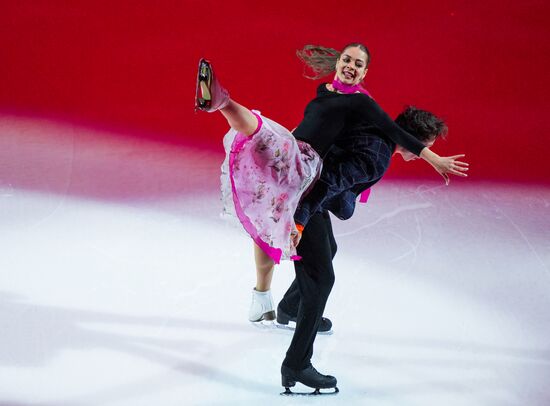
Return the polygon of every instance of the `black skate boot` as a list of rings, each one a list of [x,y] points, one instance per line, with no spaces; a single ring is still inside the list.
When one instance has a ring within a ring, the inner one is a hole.
[[[312,365],[302,370],[295,370],[283,365],[281,368],[282,382],[282,386],[285,387],[285,392],[281,393],[283,395],[320,395],[335,394],[339,392],[338,388],[336,387],[337,381],[335,377],[328,375],[324,375],[318,372]],[[297,381],[307,386],[315,389],[315,391],[307,393],[293,392],[289,388],[295,386]],[[320,389],[335,389],[330,392],[321,392]]]
[[[297,319],[297,316],[292,316],[283,310],[279,304],[277,311],[277,315],[276,319],[278,324],[281,328],[292,329],[295,329],[289,325],[290,320],[295,323]],[[332,327],[332,323],[330,319],[322,317],[319,325],[317,333],[320,334],[329,335],[333,333]]]

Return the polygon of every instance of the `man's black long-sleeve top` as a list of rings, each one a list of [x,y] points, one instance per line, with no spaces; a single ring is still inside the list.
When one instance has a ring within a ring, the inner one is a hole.
[[[305,226],[312,215],[317,211],[328,210],[341,219],[349,219],[354,212],[357,196],[380,180],[388,168],[397,142],[418,155],[424,146],[420,141],[400,128],[370,97],[360,94],[346,95],[336,94],[327,90],[324,84],[318,88],[318,96],[306,109],[306,118],[310,108],[317,111],[309,111],[309,116],[313,114],[326,118],[331,132],[338,126],[338,133],[332,140],[332,145],[323,137],[313,137],[306,139],[299,130],[303,123],[310,129],[308,120],[304,120],[294,133],[297,138],[309,142],[323,157],[323,168],[320,178],[299,205],[294,217],[296,222]],[[322,107],[313,103],[319,99],[328,100],[336,104],[337,113],[323,110],[326,103],[321,103]],[[347,106],[352,112],[337,109],[342,106]],[[344,102],[336,103],[340,97]],[[342,123],[340,119],[348,119]],[[334,117],[332,122],[329,116]],[[322,130],[318,128],[322,135]]]
[[[328,210],[342,220],[350,218],[354,211],[357,199],[360,193],[369,188],[379,181],[389,167],[391,157],[395,149],[395,144],[375,129],[367,127],[358,127],[346,133],[342,140],[332,147],[325,157],[321,174],[311,190],[299,204],[294,216],[295,222],[305,226],[312,215],[319,211]]]

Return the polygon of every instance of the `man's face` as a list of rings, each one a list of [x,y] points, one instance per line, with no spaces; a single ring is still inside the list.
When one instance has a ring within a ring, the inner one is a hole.
[[[419,159],[419,157],[407,150],[398,145],[395,152],[401,155],[404,161],[408,162],[414,160]],[[425,146],[429,148],[433,146],[435,142],[435,139],[431,140],[422,142]]]

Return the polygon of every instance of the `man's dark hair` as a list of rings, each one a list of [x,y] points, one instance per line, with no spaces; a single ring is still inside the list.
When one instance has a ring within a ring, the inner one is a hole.
[[[431,112],[419,109],[413,106],[407,106],[398,116],[395,121],[401,128],[413,135],[422,142],[434,140],[438,137],[445,138],[449,129],[443,120],[432,113]]]

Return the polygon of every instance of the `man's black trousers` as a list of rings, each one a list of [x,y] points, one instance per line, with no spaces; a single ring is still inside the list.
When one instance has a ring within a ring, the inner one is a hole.
[[[297,254],[303,258],[294,262],[295,272],[295,279],[281,301],[280,307],[289,314],[297,314],[296,329],[285,359],[283,365],[296,370],[302,370],[310,365],[313,352],[313,344],[317,334],[317,330],[329,295],[333,286],[335,278],[332,261],[337,249],[328,212],[314,214],[309,221],[303,231],[302,238],[297,248]]]

